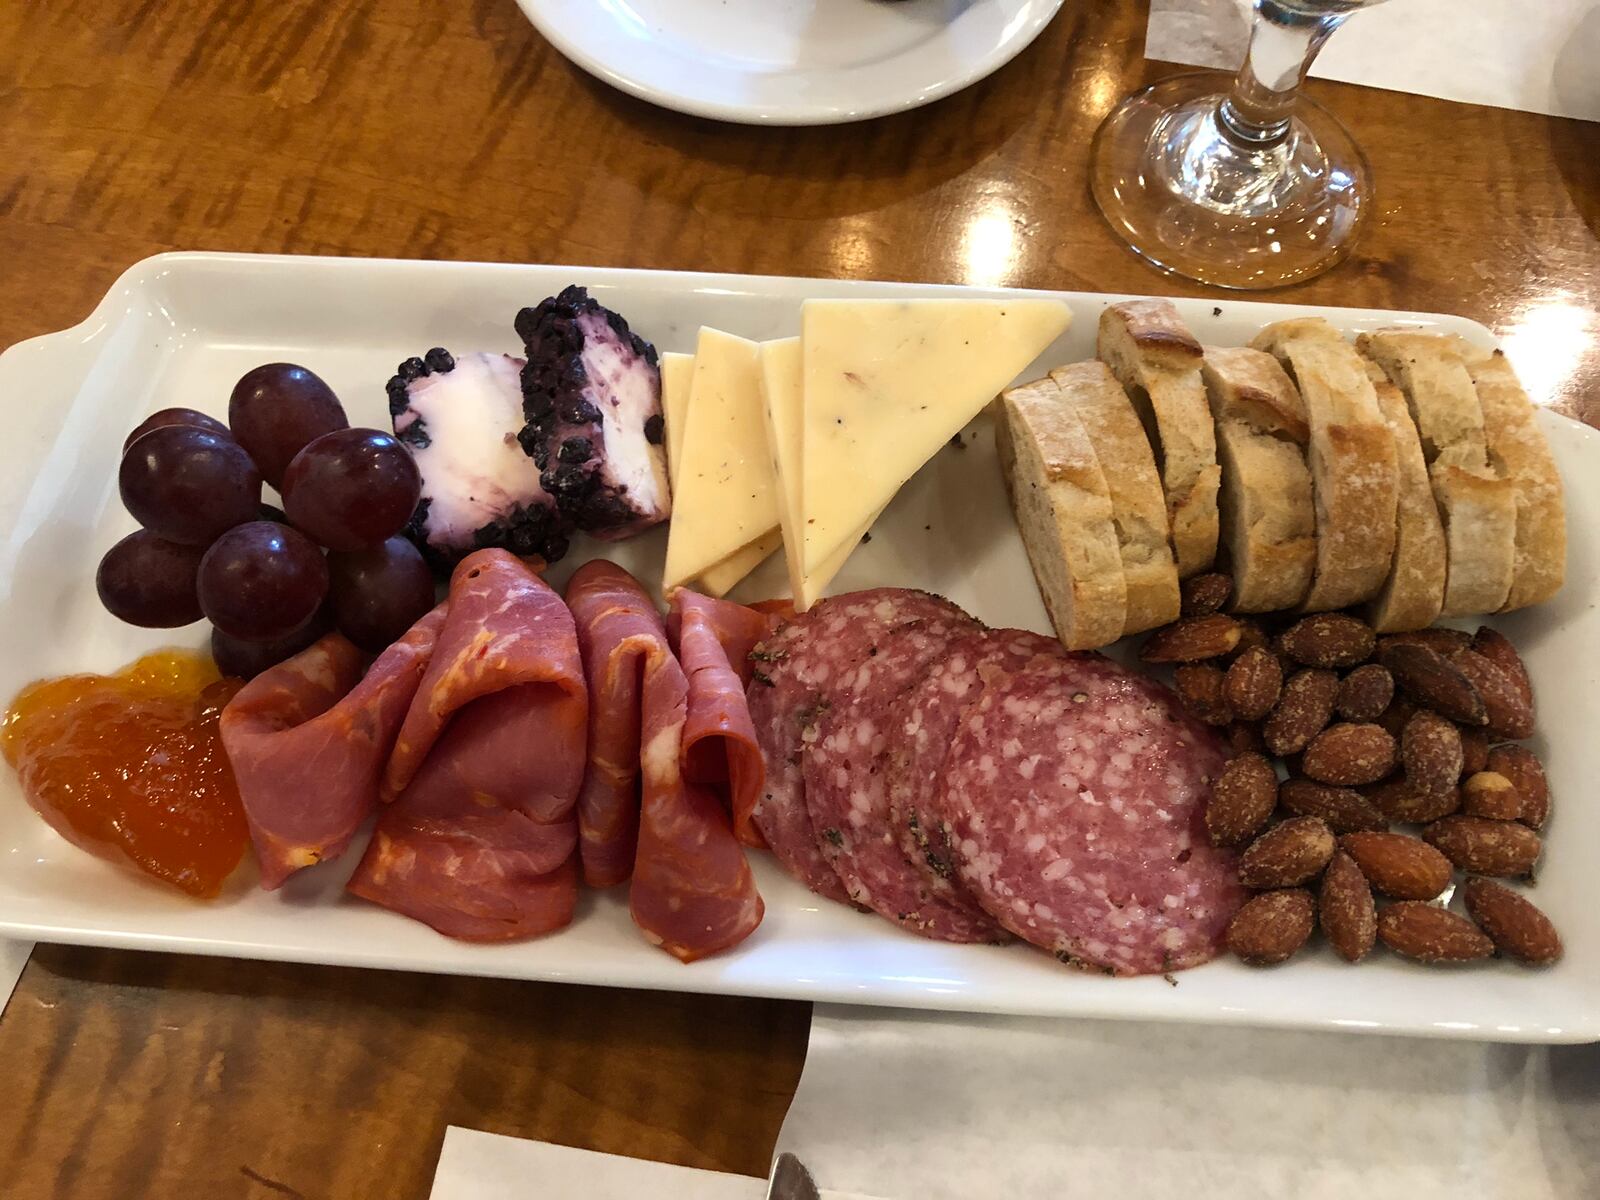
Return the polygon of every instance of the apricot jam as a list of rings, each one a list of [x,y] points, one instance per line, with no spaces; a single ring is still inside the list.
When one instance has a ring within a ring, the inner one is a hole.
[[[221,678],[208,658],[196,652],[170,650],[149,654],[114,675],[75,675],[33,683],[16,696],[0,719],[0,752],[18,773],[28,802],[61,834],[84,849],[114,861],[124,861],[196,897],[214,898],[243,856],[249,836],[237,788],[219,736],[219,713],[243,683]]]

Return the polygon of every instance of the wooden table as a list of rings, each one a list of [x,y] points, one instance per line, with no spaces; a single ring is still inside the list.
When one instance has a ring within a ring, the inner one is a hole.
[[[724,126],[656,110],[583,76],[533,33],[511,0],[9,0],[0,18],[0,345],[77,322],[128,264],[160,250],[201,249],[580,263],[1157,293],[1203,292],[1145,267],[1112,239],[1089,203],[1084,162],[1092,131],[1117,98],[1168,70],[1142,61],[1144,7],[1101,0],[1070,4],[1031,49],[992,79],[921,111],[844,129],[770,130]],[[744,1173],[761,1174],[804,1058],[806,1006],[40,947],[0,1025],[0,1193],[12,1200],[58,1197],[424,1198],[447,1123]],[[1309,90],[1347,119],[1372,157],[1380,209],[1352,261],[1274,299],[1463,312],[1498,330],[1537,395],[1600,419],[1600,139],[1596,126],[1316,82]]]

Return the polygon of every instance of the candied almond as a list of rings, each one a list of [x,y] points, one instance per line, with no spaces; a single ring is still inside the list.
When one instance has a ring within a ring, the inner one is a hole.
[[[1454,813],[1461,807],[1460,790],[1456,786],[1441,792],[1427,792],[1416,787],[1403,777],[1383,780],[1362,788],[1360,793],[1391,822],[1423,824]]]
[[[1518,820],[1535,830],[1542,830],[1548,819],[1550,808],[1550,793],[1547,778],[1537,757],[1525,747],[1503,743],[1490,749],[1486,757],[1485,768],[1504,776],[1512,782],[1522,802],[1522,810]]]
[[[1463,753],[1460,729],[1452,722],[1430,711],[1420,709],[1407,723],[1400,739],[1402,764],[1407,782],[1417,789],[1428,792],[1442,792],[1454,788],[1461,777]]]
[[[1399,689],[1417,704],[1466,725],[1486,725],[1488,718],[1484,698],[1459,667],[1429,647],[1409,642],[1390,642],[1379,650],[1379,661],[1389,669]]]
[[[1342,850],[1334,854],[1325,871],[1319,893],[1318,920],[1329,942],[1339,956],[1352,963],[1360,961],[1373,947],[1376,936],[1376,908],[1370,885],[1353,858]]]
[[[1344,613],[1330,612],[1312,614],[1297,621],[1280,635],[1279,646],[1295,661],[1307,666],[1322,668],[1348,668],[1366,661],[1374,652],[1376,641],[1372,628],[1364,621]]]
[[[1215,726],[1229,725],[1233,720],[1234,714],[1225,694],[1225,672],[1211,663],[1186,663],[1176,667],[1174,673],[1174,689],[1184,707],[1202,722]]]
[[[1472,650],[1462,650],[1451,656],[1449,662],[1469,680],[1483,699],[1486,714],[1485,729],[1490,736],[1514,740],[1521,740],[1532,736],[1535,728],[1535,715],[1531,699],[1525,696],[1507,673],[1488,659]]]
[[[1534,694],[1532,682],[1523,659],[1512,643],[1501,633],[1487,626],[1480,626],[1471,640],[1470,648],[1505,672],[1530,710],[1534,708]]]
[[[1337,834],[1366,830],[1387,830],[1388,820],[1370,801],[1352,789],[1326,785],[1303,779],[1290,779],[1278,784],[1278,804],[1294,815],[1319,817]]]
[[[1436,820],[1421,831],[1423,839],[1438,850],[1454,865],[1471,873],[1495,877],[1521,877],[1531,873],[1543,848],[1539,834],[1515,821],[1493,820],[1480,817],[1457,814]]]
[[[1278,700],[1283,687],[1283,674],[1280,661],[1270,650],[1258,647],[1246,650],[1235,657],[1227,669],[1225,694],[1227,702],[1237,716],[1245,720],[1258,720],[1266,717]]]
[[[1464,917],[1443,908],[1422,901],[1408,901],[1388,905],[1377,914],[1377,934],[1386,946],[1397,953],[1424,963],[1454,963],[1471,961],[1489,957],[1495,949],[1490,938]]]
[[[1529,965],[1547,965],[1561,958],[1563,948],[1559,935],[1547,916],[1523,896],[1494,881],[1471,876],[1461,885],[1461,894],[1468,912],[1501,953]]]
[[[1522,801],[1511,781],[1499,772],[1483,771],[1467,778],[1462,785],[1462,810],[1466,815],[1496,820],[1519,821],[1522,811]]]
[[[1238,875],[1241,884],[1254,889],[1271,889],[1296,886],[1312,879],[1326,866],[1336,847],[1335,836],[1324,821],[1312,817],[1291,817],[1270,828],[1247,847],[1239,860]]]
[[[1224,573],[1210,572],[1189,577],[1180,583],[1181,606],[1180,611],[1182,617],[1204,616],[1220,611],[1232,595],[1233,585],[1230,577]]]
[[[1324,729],[1331,718],[1338,685],[1338,678],[1331,670],[1303,669],[1290,676],[1284,685],[1279,701],[1267,718],[1263,728],[1263,738],[1269,750],[1281,757],[1301,752],[1316,735]]]
[[[1450,861],[1434,847],[1410,835],[1384,832],[1357,832],[1342,836],[1339,844],[1355,861],[1375,890],[1396,900],[1430,900],[1438,896],[1449,884],[1453,875]]]
[[[1205,810],[1205,823],[1213,844],[1219,846],[1239,845],[1253,838],[1262,828],[1270,817],[1277,801],[1277,776],[1272,764],[1259,753],[1243,752],[1228,760],[1214,786]]]
[[[1387,668],[1377,663],[1368,663],[1356,668],[1341,680],[1335,706],[1338,714],[1348,721],[1373,721],[1386,711],[1393,700],[1395,692],[1394,680]]]
[[[1226,940],[1229,950],[1247,964],[1257,966],[1273,965],[1287,960],[1305,944],[1313,931],[1315,919],[1315,903],[1309,890],[1296,888],[1264,892],[1254,897],[1241,907],[1228,926]]]
[[[1348,786],[1372,783],[1388,775],[1396,764],[1396,747],[1394,739],[1379,725],[1368,723],[1336,723],[1318,733],[1305,748],[1301,760],[1301,770],[1308,777],[1319,782],[1340,786]]]
[[[1139,651],[1140,660],[1149,663],[1183,663],[1198,662],[1228,654],[1236,647],[1240,638],[1240,622],[1224,613],[1213,613],[1208,615],[1183,619],[1156,631],[1149,637]]]

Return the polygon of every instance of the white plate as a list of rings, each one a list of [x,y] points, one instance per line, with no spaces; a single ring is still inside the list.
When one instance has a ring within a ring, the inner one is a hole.
[[[959,90],[997,70],[1030,43],[1057,12],[1063,0],[517,0],[528,18],[563,55],[601,80],[648,101],[694,115],[744,123],[810,125],[852,121],[914,108]]]
[[[454,973],[945,1009],[1336,1028],[1508,1040],[1600,1040],[1600,910],[1592,901],[1592,864],[1600,844],[1600,807],[1589,802],[1600,759],[1592,724],[1600,650],[1600,614],[1592,607],[1599,567],[1600,434],[1547,414],[1544,418],[1567,481],[1573,538],[1567,586],[1555,602],[1501,622],[1525,653],[1539,691],[1544,735],[1533,745],[1548,762],[1557,808],[1536,895],[1567,938],[1566,960],[1546,972],[1493,963],[1462,970],[1425,970],[1384,955],[1353,969],[1320,948],[1284,968],[1259,972],[1224,959],[1176,978],[1110,979],[1075,973],[1027,947],[960,947],[919,939],[883,921],[816,898],[753,854],[768,913],[758,932],[731,953],[687,967],[647,945],[631,925],[622,894],[584,894],[575,925],[556,936],[518,945],[478,946],[453,942],[414,922],[341,895],[343,878],[358,855],[298,875],[278,894],[256,890],[246,870],[220,902],[200,905],[67,845],[24,804],[11,771],[0,769],[0,933],[45,940]],[[123,433],[155,408],[187,404],[223,417],[232,381],[265,360],[298,360],[330,380],[357,423],[385,424],[384,382],[400,359],[433,346],[516,350],[512,314],[572,281],[586,284],[663,349],[690,350],[701,322],[757,339],[798,333],[798,301],[805,296],[1001,295],[976,289],[556,267],[179,254],[159,256],[132,267],[82,326],[15,346],[0,357],[6,435],[0,454],[0,699],[34,677],[113,668],[174,636],[124,627],[99,608],[91,581],[99,554],[133,525],[116,500],[114,474]],[[878,584],[915,585],[946,594],[991,624],[1049,628],[1002,493],[987,425],[979,421],[973,445],[946,449],[903,490],[837,581],[836,591]],[[1319,311],[1350,332],[1404,319],[1490,341],[1482,327],[1457,318],[1210,300],[1177,302],[1203,341],[1239,344],[1267,320]],[[1043,356],[1038,369],[1090,355],[1098,311],[1115,297],[1067,293],[1075,326]],[[607,550],[647,581],[658,578],[664,542],[659,532]],[[744,589],[747,596],[782,591],[782,565],[774,559]],[[555,582],[602,547],[578,545],[554,573]],[[201,643],[194,628],[176,638]]]

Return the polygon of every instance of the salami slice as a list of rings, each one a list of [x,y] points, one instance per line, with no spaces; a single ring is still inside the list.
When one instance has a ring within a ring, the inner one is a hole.
[[[918,875],[920,886],[932,899],[953,907],[994,930],[995,923],[961,882],[942,839],[928,836],[937,823],[928,816],[929,797],[937,790],[950,743],[965,711],[976,703],[985,685],[1025,666],[1036,655],[1067,656],[1058,640],[1021,629],[981,630],[956,639],[915,685],[900,695],[889,712],[890,738],[881,769],[887,806],[887,825],[902,854]]]
[[[1003,930],[974,903],[956,904],[949,889],[937,896],[923,884],[922,873],[906,858],[890,821],[885,764],[898,740],[892,714],[895,701],[976,626],[964,616],[933,616],[897,627],[884,635],[871,654],[842,675],[831,693],[832,706],[819,717],[815,734],[804,751],[804,797],[823,856],[839,876],[850,899],[925,937],[954,942],[998,942],[1008,940]]]
[[[924,618],[962,616],[960,608],[938,597],[908,589],[879,588],[828,598],[786,623],[751,652],[754,667],[748,691],[749,708],[766,766],[765,786],[754,812],[754,823],[785,870],[815,893],[846,903],[850,902],[843,886],[819,848],[803,793],[802,736],[830,706],[833,686],[857,663],[869,657],[877,643],[895,627]]]
[[[1227,924],[1244,899],[1231,853],[1212,848],[1204,832],[1202,808],[1225,757],[1217,736],[1182,712],[1171,692],[1096,655],[1061,659],[1039,655],[1022,668],[991,682],[959,721],[931,807],[950,846],[960,878],[991,914],[1011,931],[1069,963],[1123,975],[1166,972],[1206,962],[1219,952]]]

